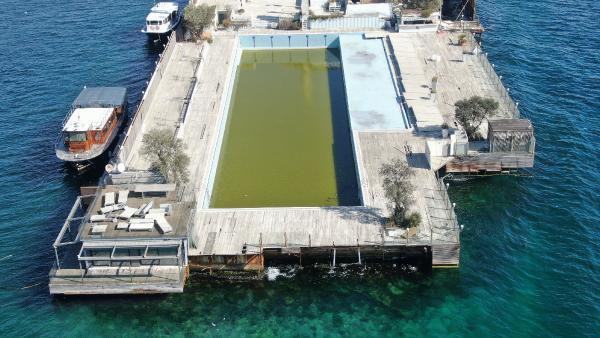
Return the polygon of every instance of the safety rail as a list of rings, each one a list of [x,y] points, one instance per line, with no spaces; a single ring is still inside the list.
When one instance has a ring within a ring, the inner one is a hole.
[[[146,114],[151,102],[147,99],[152,97],[154,92],[157,88],[159,81],[154,79],[158,76],[162,78],[162,74],[168,65],[168,62],[176,44],[175,32],[172,32],[168,39],[165,49],[156,62],[156,67],[143,94],[142,98],[138,105],[135,113],[132,119],[125,135],[117,147],[116,155],[115,159],[119,162],[125,162],[126,166],[131,154],[132,147],[135,141],[142,129]]]
[[[488,54],[484,52],[482,48],[481,43],[475,39],[474,34],[470,33],[466,34],[468,42],[472,45],[477,47],[478,51],[475,56],[481,63],[484,70],[489,77],[496,90],[500,93],[500,97],[503,101],[508,110],[509,114],[511,114],[513,118],[520,118],[520,112],[518,108],[519,103],[514,101],[511,97],[509,93],[509,89],[504,86],[502,82],[502,77],[496,73],[494,64],[490,63],[487,57]]]

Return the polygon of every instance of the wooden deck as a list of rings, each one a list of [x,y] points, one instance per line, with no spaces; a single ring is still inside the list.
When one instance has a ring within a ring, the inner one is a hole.
[[[446,171],[449,173],[478,173],[482,171],[489,172],[499,172],[503,170],[525,168],[529,168],[533,167],[534,161],[534,155],[529,153],[521,152],[523,153],[480,153],[476,155],[470,156],[457,157],[446,164]]]
[[[433,245],[443,243],[458,243],[458,231],[455,220],[445,193],[440,188],[434,172],[429,169],[424,154],[424,141],[410,132],[400,133],[362,132],[355,134],[355,141],[360,147],[359,171],[363,173],[361,177],[361,187],[364,199],[364,206],[327,208],[301,208],[297,207],[283,208],[211,209],[197,209],[195,225],[191,232],[190,255],[240,255],[244,253],[258,253],[261,248],[317,247],[387,245]],[[386,229],[384,218],[388,213],[378,171],[382,164],[396,157],[406,160],[415,170],[415,186],[416,186],[414,210],[421,213],[423,221],[421,226],[409,235],[401,229]],[[413,155],[409,156],[402,151],[406,143],[412,147]]]
[[[404,85],[407,103],[412,106],[415,111],[418,126],[427,127],[440,124],[444,121],[450,125],[454,125],[454,102],[476,95],[497,100],[500,105],[496,116],[490,118],[515,118],[514,113],[502,92],[498,90],[496,78],[488,73],[478,57],[470,54],[476,46],[472,43],[465,46],[456,45],[459,33],[446,32],[390,33],[389,36],[396,60],[401,69],[400,76]],[[432,77],[437,77],[437,94],[430,95]],[[484,123],[480,130],[483,136],[487,135],[487,123]],[[437,111],[442,115],[443,120],[438,120]],[[437,62],[432,60],[434,56],[440,56]]]
[[[185,282],[185,271],[181,271],[178,267],[165,267],[155,266],[153,267],[139,267],[103,268],[97,267],[86,270],[74,269],[61,269],[51,271],[49,283],[50,294],[80,295],[105,294],[139,294],[162,293],[182,293]],[[85,274],[83,278],[81,274]]]

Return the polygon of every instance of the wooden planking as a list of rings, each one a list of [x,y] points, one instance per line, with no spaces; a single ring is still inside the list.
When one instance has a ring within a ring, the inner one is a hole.
[[[440,190],[435,174],[429,167],[425,155],[425,138],[410,132],[400,133],[373,133],[365,132],[359,134],[361,147],[364,159],[362,164],[368,184],[366,194],[368,196],[374,196],[372,207],[378,208],[387,214],[386,201],[382,187],[382,179],[379,174],[379,169],[383,163],[389,163],[392,159],[397,158],[407,162],[413,169],[415,173],[413,183],[415,187],[414,202],[410,211],[419,212],[422,217],[422,223],[414,239],[424,241],[430,241],[433,235],[433,242],[458,242],[458,231],[451,222],[450,202]],[[411,147],[412,155],[408,156],[404,150],[405,144]]]
[[[457,242],[457,229],[449,229],[449,212],[446,207],[449,203],[440,192],[434,172],[428,168],[424,153],[424,139],[409,132],[399,133],[364,132],[353,134],[361,152],[359,169],[362,173],[362,186],[365,197],[365,206],[320,208],[315,207],[219,209],[199,209],[196,213],[195,226],[192,232],[193,244],[197,247],[190,250],[190,255],[230,255],[241,254],[244,244],[248,244],[247,253],[259,252],[262,238],[262,247],[335,246],[378,245],[385,241],[386,245],[427,244],[431,242],[431,235],[436,243]],[[381,185],[382,181],[379,172],[380,166],[396,157],[406,160],[414,168],[416,192],[414,209],[422,214],[423,222],[416,234],[408,240],[383,236],[385,232],[383,228],[383,218],[387,213],[386,202]],[[405,143],[410,145],[414,155],[408,158],[403,151]],[[214,235],[214,240],[208,237]]]
[[[459,263],[460,253],[460,244],[447,244],[443,245],[434,245],[431,247],[432,253],[432,266],[437,267],[458,267]]]
[[[457,157],[446,164],[446,171],[450,173],[476,173],[480,171],[499,172],[505,169],[530,168],[533,167],[534,161],[534,155],[527,153],[482,153],[473,156]]]

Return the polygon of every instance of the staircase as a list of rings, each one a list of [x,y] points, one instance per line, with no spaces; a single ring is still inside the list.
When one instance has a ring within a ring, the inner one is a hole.
[[[431,246],[432,256],[432,267],[458,267],[459,263],[460,249],[460,244],[440,244]]]

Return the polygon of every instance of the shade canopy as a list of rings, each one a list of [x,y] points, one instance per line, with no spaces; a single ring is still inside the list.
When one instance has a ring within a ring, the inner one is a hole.
[[[127,97],[127,89],[123,87],[85,87],[72,104],[73,108],[115,107],[124,105]]]

